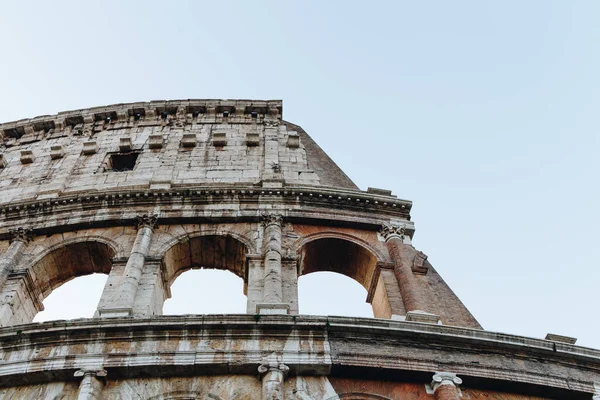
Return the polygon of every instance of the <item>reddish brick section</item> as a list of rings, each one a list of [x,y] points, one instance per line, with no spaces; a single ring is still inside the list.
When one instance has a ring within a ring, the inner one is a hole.
[[[458,389],[455,385],[451,384],[443,384],[438,386],[434,393],[434,398],[437,400],[460,400],[460,395]]]

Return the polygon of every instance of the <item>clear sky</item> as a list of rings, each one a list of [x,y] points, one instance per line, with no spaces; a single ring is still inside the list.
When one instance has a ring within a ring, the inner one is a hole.
[[[415,201],[412,215],[417,227],[414,245],[428,255],[431,262],[486,329],[538,337],[550,332],[578,337],[578,344],[599,348],[600,234],[599,144],[600,94],[600,1],[518,1],[484,2],[475,0],[426,2],[390,1],[200,1],[4,2],[0,11],[0,122],[74,109],[142,100],[201,98],[233,98],[284,99],[284,118],[302,126],[363,190],[370,186],[391,189],[397,196]],[[323,287],[302,296],[330,295],[343,301],[346,290],[326,278],[316,279]],[[182,302],[191,303],[200,290],[193,285]],[[60,308],[74,301],[63,299]]]

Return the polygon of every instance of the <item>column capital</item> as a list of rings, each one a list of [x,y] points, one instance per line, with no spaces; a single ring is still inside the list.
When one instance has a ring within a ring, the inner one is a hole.
[[[458,377],[455,373],[439,371],[433,375],[431,385],[434,392],[442,385],[451,385],[456,387],[462,383],[462,379]]]
[[[144,215],[139,215],[135,217],[135,222],[138,230],[142,228],[143,227],[148,227],[154,230],[157,227],[158,223],[158,215],[156,214],[142,214]]]
[[[271,213],[266,213],[266,212],[261,214],[261,222],[264,227],[275,224],[281,227],[283,222],[283,217],[281,214]]]
[[[387,224],[383,224],[380,229],[380,233],[386,242],[387,241],[393,238],[398,238],[403,241],[404,241],[405,236],[408,236],[407,230],[407,226],[405,224],[398,226]]]
[[[280,372],[285,377],[289,371],[289,367],[281,362],[274,360],[271,361],[267,360],[263,360],[259,366],[258,371],[262,378],[262,376],[271,371]]]
[[[30,242],[34,237],[33,231],[31,230],[32,229],[19,227],[19,228],[9,230],[10,242],[19,241],[26,243]]]
[[[84,369],[77,370],[74,374],[75,377],[79,377],[90,376],[98,378],[102,378],[107,376],[107,371],[103,369]]]

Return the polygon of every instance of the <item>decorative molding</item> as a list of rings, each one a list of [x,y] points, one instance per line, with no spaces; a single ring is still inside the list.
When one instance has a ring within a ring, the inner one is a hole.
[[[15,241],[20,241],[25,243],[26,244],[33,240],[34,236],[32,229],[19,227],[19,228],[9,230],[9,235],[10,239],[9,240],[11,243]]]
[[[142,228],[143,227],[148,227],[152,229],[155,229],[158,225],[158,215],[156,214],[142,214],[144,215],[136,216],[135,219],[136,225],[138,230]]]

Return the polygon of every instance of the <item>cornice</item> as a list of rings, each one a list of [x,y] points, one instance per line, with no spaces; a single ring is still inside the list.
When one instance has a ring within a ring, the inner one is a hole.
[[[228,186],[212,187],[179,187],[168,190],[125,190],[93,193],[88,192],[63,195],[52,199],[18,201],[0,205],[0,223],[7,225],[12,221],[17,222],[22,219],[51,216],[67,217],[72,213],[113,209],[128,209],[159,205],[186,204],[193,205],[196,210],[199,205],[219,204],[223,205],[229,202],[237,204],[256,204],[256,210],[263,212],[261,204],[276,204],[279,208],[278,212],[284,211],[294,205],[323,211],[323,217],[331,213],[332,209],[352,215],[365,215],[377,222],[377,217],[388,220],[392,218],[409,221],[412,202],[398,199],[394,197],[380,196],[358,191],[350,191],[313,187],[288,187],[280,189],[269,189],[253,187],[234,187]],[[289,210],[293,214],[302,213],[302,210]],[[244,217],[239,212],[237,218]]]
[[[61,112],[55,115],[48,115],[4,123],[0,124],[0,138],[4,142],[12,140],[17,140],[24,136],[33,136],[50,134],[56,132],[63,131],[67,134],[78,134],[86,131],[92,126],[102,126],[107,129],[114,125],[123,128],[123,124],[131,123],[132,127],[140,125],[172,123],[182,126],[195,121],[212,122],[223,122],[223,117],[228,122],[235,122],[239,123],[263,120],[266,115],[280,120],[283,110],[282,100],[228,100],[206,99],[191,99],[187,100],[153,101],[111,105]]]
[[[58,376],[70,366],[85,367],[86,360],[104,357],[104,367],[116,372],[111,377],[135,376],[137,370],[144,371],[151,366],[160,374],[169,375],[170,365],[167,360],[190,358],[190,365],[179,365],[190,372],[214,368],[214,356],[211,348],[198,348],[195,352],[128,353],[126,348],[121,352],[105,355],[68,353],[72,363],[63,363],[61,351],[43,359],[29,358],[31,345],[40,348],[51,346],[73,346],[89,343],[103,344],[127,342],[150,341],[156,342],[184,340],[199,340],[207,335],[240,341],[240,345],[225,350],[236,362],[225,367],[225,373],[254,372],[264,356],[273,352],[271,348],[244,348],[241,343],[265,339],[265,343],[286,343],[290,340],[313,340],[319,343],[325,343],[326,353],[315,358],[310,351],[304,352],[282,350],[282,360],[295,373],[303,370],[328,376],[332,368],[376,369],[382,373],[386,371],[408,371],[416,373],[430,373],[448,365],[468,383],[483,379],[500,385],[511,382],[554,390],[572,390],[585,393],[594,393],[593,383],[600,370],[600,351],[573,345],[556,343],[551,341],[465,328],[399,321],[344,317],[282,316],[227,315],[210,316],[167,316],[142,319],[134,318],[86,319],[70,321],[57,321],[0,328],[0,343],[5,354],[15,352],[10,362],[0,363],[0,377],[34,375],[39,367],[44,373],[43,380]],[[449,351],[453,355],[451,360],[437,360],[434,355]],[[542,363],[546,367],[530,371],[527,363]],[[575,375],[566,374],[564,368],[580,371]],[[361,348],[360,352],[350,351],[357,346]]]

